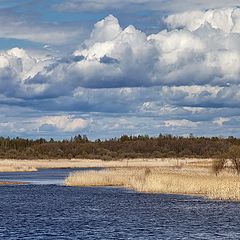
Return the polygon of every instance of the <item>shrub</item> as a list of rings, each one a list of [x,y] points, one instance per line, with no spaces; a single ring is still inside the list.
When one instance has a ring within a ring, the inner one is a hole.
[[[213,171],[216,175],[217,176],[224,168],[226,163],[226,159],[217,159],[213,161],[212,169]]]
[[[239,176],[240,172],[240,147],[238,145],[234,145],[230,147],[228,153],[229,157],[232,162],[233,166]]]

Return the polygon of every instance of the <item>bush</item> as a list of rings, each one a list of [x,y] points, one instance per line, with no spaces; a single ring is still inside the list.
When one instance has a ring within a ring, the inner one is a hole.
[[[213,171],[216,175],[217,176],[224,168],[226,163],[226,159],[217,159],[213,161],[212,169]]]
[[[233,166],[239,176],[240,172],[240,147],[238,145],[234,145],[230,147],[228,153],[229,157],[232,162]]]

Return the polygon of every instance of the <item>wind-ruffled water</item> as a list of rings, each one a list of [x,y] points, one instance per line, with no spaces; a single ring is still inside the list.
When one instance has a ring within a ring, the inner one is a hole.
[[[37,173],[22,173],[34,182],[34,175],[37,180],[35,184],[16,186],[0,186],[0,239],[16,240],[19,239],[42,239],[46,240],[51,239],[168,239],[240,239],[240,203],[223,202],[208,200],[198,197],[154,194],[144,194],[117,188],[94,188],[68,187],[62,186],[63,179],[69,172],[69,170],[45,170]],[[18,173],[13,173],[10,178],[8,173],[8,180],[19,180],[23,181],[24,177]],[[46,174],[42,180],[43,185],[40,185],[39,175]],[[4,174],[0,174],[0,181],[4,179]],[[23,177],[18,179],[18,175]]]

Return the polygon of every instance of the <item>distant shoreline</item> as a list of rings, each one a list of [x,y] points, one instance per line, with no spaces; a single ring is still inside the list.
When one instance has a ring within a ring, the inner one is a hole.
[[[58,159],[32,160],[28,160],[8,159],[0,160],[0,172],[31,172],[38,171],[38,169],[45,169],[68,168],[102,168],[129,167],[163,167],[163,168],[167,167],[178,168],[184,165],[184,166],[188,168],[193,169],[196,164],[200,169],[211,168],[213,159],[181,158],[139,158],[137,159],[129,159],[113,160],[109,161],[98,159]]]
[[[94,141],[90,140],[85,136],[78,135],[71,139],[55,140],[38,139],[8,138],[0,137],[0,159],[51,159],[73,159],[90,159],[119,160],[125,158],[133,159],[142,158],[179,158],[183,157],[188,158],[220,158],[224,154],[228,152],[229,148],[235,145],[240,145],[240,139],[232,137],[225,138],[217,137],[195,137],[191,135],[187,137],[174,136],[169,134],[163,135],[161,134],[157,137],[153,137],[146,135],[132,136],[124,135],[119,138],[115,138],[103,140],[98,139]]]
[[[24,182],[19,182],[5,181],[0,181],[0,186],[11,185],[18,185],[27,184]]]

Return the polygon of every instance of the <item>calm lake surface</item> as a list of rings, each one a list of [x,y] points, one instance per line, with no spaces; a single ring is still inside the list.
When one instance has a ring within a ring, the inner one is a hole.
[[[42,170],[38,172],[28,173],[0,173],[0,180],[10,180],[27,181],[33,183],[28,185],[14,186],[0,186],[0,239],[16,240],[19,239],[41,239],[45,240],[52,239],[165,239],[240,239],[240,203],[235,203],[212,201],[197,197],[155,194],[142,194],[122,189],[110,188],[97,188],[63,187],[63,180],[72,170],[65,169],[57,170]]]

